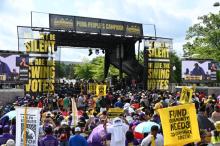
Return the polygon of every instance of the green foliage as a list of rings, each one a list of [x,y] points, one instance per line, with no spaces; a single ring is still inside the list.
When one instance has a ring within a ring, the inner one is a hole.
[[[76,65],[74,68],[75,73],[76,77],[81,79],[85,79],[87,80],[92,78],[93,76],[93,72],[91,71],[93,68],[93,66],[88,62],[86,61],[81,64]]]
[[[172,82],[176,83],[174,82],[180,83],[181,81],[181,61],[179,57],[177,56],[175,52],[171,52],[173,53],[170,53],[170,63],[171,67],[170,65],[171,69],[171,82]],[[176,70],[173,70],[173,66],[177,67],[176,68]]]
[[[57,78],[61,78],[65,77],[71,79],[75,78],[74,69],[73,69],[75,65],[73,64],[68,64],[68,65],[61,62],[61,64],[58,60],[55,65],[56,69],[56,76]]]
[[[65,64],[57,62],[55,63],[56,73],[56,77],[61,78],[63,78],[65,76],[65,72],[64,65]]]
[[[200,23],[195,24],[189,28],[186,35],[186,39],[187,43],[183,45],[184,52],[184,56],[189,57],[193,55],[194,54],[198,54],[196,58],[205,59],[212,59],[220,61],[220,12],[217,14],[210,13],[207,15],[205,15],[198,18],[199,22]]]
[[[89,62],[88,60],[84,60],[83,63],[78,65],[74,68],[75,74],[78,78],[83,79],[94,79],[98,81],[100,81],[104,80],[104,57],[100,56],[93,59],[93,60]],[[108,73],[109,78],[111,76],[118,75],[119,73],[118,69],[112,66],[110,66],[109,71],[109,75]]]

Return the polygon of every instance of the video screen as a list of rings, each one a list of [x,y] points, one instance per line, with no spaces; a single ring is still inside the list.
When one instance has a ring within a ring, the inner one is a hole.
[[[27,55],[22,55],[24,56],[17,54],[4,53],[0,54],[0,82],[5,82],[9,81],[12,82],[16,82],[21,81],[20,79],[25,80],[23,81],[28,81],[28,60],[29,60]],[[21,76],[26,76],[24,77],[26,78],[22,79],[23,77]]]
[[[182,80],[188,82],[207,82],[216,81],[216,72],[218,69],[218,67],[217,63],[210,60],[183,60],[182,63]]]

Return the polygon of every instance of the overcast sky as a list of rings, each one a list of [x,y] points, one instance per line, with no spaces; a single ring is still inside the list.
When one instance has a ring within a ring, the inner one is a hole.
[[[173,38],[174,48],[176,52],[180,55],[182,54],[182,46],[185,42],[185,34],[188,27],[197,22],[197,17],[211,12],[216,13],[220,8],[220,7],[213,7],[213,3],[217,0],[1,0],[0,7],[0,50],[17,50],[17,25],[29,26],[31,23],[30,11],[35,11],[71,15],[100,18],[136,22],[147,24],[155,24],[157,29],[157,36]],[[88,58],[88,50],[67,48],[69,49],[63,49],[61,56],[62,56],[61,60],[73,61],[80,61],[84,58]],[[41,15],[41,17],[33,16],[34,21],[34,25],[38,26],[43,25],[47,25],[48,21],[46,16]],[[145,35],[153,35],[153,29],[150,25],[145,27]]]

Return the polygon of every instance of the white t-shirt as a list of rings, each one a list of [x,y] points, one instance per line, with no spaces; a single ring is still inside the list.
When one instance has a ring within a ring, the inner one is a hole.
[[[126,133],[129,129],[129,126],[123,123],[121,123],[121,125],[116,126],[112,125],[107,127],[107,133],[111,133],[111,139],[110,146],[125,146],[126,134]],[[120,127],[121,129],[122,134],[121,132],[121,134],[117,133],[117,131]],[[115,137],[121,138],[119,139],[121,140],[116,142]]]
[[[161,134],[157,134],[155,141],[156,146],[164,146],[164,140],[162,135]],[[144,138],[141,144],[141,146],[149,146],[150,142],[151,144],[151,139],[153,135],[149,134],[146,138]]]

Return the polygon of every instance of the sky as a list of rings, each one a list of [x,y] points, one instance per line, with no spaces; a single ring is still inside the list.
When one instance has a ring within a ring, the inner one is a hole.
[[[156,24],[157,36],[172,38],[173,40],[173,48],[180,57],[183,53],[182,46],[185,42],[185,37],[187,29],[194,24],[198,22],[197,20],[198,16],[202,16],[211,12],[215,13],[220,10],[220,7],[213,7],[213,3],[218,0],[1,0],[0,9],[0,50],[18,50],[17,27],[18,25],[23,26],[31,26],[31,11],[36,11],[40,12],[62,14],[109,19],[127,21],[136,22],[144,24]],[[88,57],[88,49],[62,48],[61,53],[61,60],[66,61],[71,61],[80,62],[86,58],[90,59],[96,56],[94,54],[90,57]],[[48,14],[41,14],[33,13],[33,26],[48,26]],[[153,35],[154,31],[152,25],[144,25],[144,29],[145,35]]]

